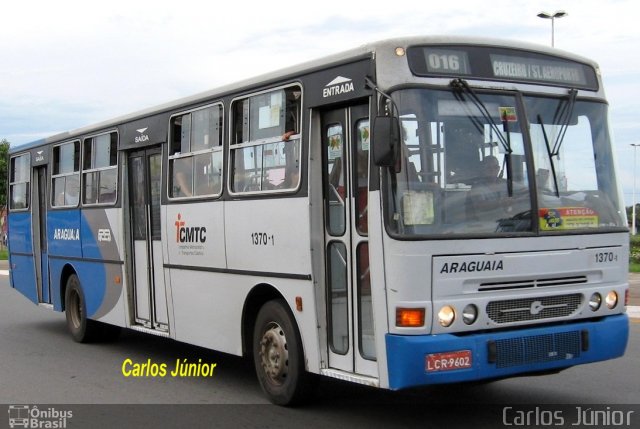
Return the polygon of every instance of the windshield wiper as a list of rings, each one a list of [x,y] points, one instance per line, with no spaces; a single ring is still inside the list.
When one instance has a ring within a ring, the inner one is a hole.
[[[569,124],[573,115],[573,111],[575,104],[576,97],[578,92],[576,89],[570,89],[565,103],[562,102],[559,104],[553,119],[553,123],[561,126],[552,150],[550,156],[557,157],[564,139]]]
[[[464,93],[468,94],[470,100],[480,112],[483,118],[490,126],[497,136],[504,149],[507,154],[511,154],[512,152],[509,141],[505,139],[492,117],[490,113],[482,101],[464,79],[453,79],[450,83],[450,85],[454,91],[454,96],[460,101],[465,102]],[[473,114],[469,111],[469,117],[471,120],[475,120],[480,132],[484,132],[483,126],[478,121]]]
[[[554,183],[555,193],[557,198],[560,198],[559,190],[556,171],[554,162],[553,157],[553,153],[551,149],[550,144],[542,117],[539,113],[537,117],[540,124],[545,142],[550,163],[551,171]]]
[[[500,131],[487,108],[479,97],[465,80],[459,78],[451,80],[450,85],[457,100],[461,102],[466,107],[464,94],[466,93],[471,101],[494,132],[506,153],[507,185],[509,198],[513,195],[513,182],[512,177],[511,154],[512,152],[510,138],[510,132],[507,119],[503,117],[503,128],[506,135],[506,139]],[[472,112],[468,111],[469,119],[473,122],[480,133],[484,134],[484,126],[475,116]]]
[[[570,122],[572,117],[576,98],[578,91],[575,89],[570,89],[566,99],[562,99],[557,108],[553,118],[553,124],[559,124],[560,128],[552,149],[541,114],[536,115],[542,130],[549,159],[554,185],[556,198],[560,198],[558,182],[554,159],[559,157],[559,152],[565,137]]]

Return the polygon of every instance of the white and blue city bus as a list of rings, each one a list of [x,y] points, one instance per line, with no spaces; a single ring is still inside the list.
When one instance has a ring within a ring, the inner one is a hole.
[[[584,58],[537,45],[473,38],[419,37],[384,41],[12,149],[10,156],[9,238],[12,287],[42,307],[64,312],[73,338],[81,342],[110,336],[123,327],[254,359],[260,384],[271,402],[290,405],[303,398],[316,374],[388,389],[553,372],[575,365],[620,357],[628,339],[627,296],[628,232],[608,124],[608,108],[597,64]]]

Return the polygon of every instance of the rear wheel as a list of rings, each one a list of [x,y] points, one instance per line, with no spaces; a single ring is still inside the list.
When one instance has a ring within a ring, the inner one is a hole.
[[[304,356],[299,331],[292,314],[284,300],[274,300],[266,303],[260,310],[256,320],[253,338],[253,352],[254,362],[258,378],[262,388],[270,401],[279,405],[295,405],[304,401],[312,388],[313,378],[305,371]]]
[[[67,281],[65,295],[65,309],[67,325],[69,331],[75,341],[82,343],[95,341],[99,337],[102,330],[102,325],[95,321],[87,319],[86,307],[86,303],[79,279],[76,274],[71,274]]]

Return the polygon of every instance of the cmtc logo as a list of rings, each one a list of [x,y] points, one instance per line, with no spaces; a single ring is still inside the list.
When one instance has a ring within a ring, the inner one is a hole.
[[[354,85],[352,80],[346,77],[338,76],[326,85],[323,91],[323,98],[326,98],[355,91]]]
[[[135,143],[139,143],[146,142],[150,140],[149,136],[146,134],[144,133],[147,131],[148,127],[146,127],[144,128],[135,130],[141,135],[135,137]]]
[[[206,227],[190,227],[186,226],[186,221],[182,220],[181,214],[178,214],[177,219],[175,223],[176,229],[176,243],[206,243]]]

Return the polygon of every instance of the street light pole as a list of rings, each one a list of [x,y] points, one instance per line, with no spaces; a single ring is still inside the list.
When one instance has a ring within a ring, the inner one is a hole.
[[[631,231],[632,235],[636,235],[636,199],[635,201],[636,193],[636,150],[640,143],[631,144],[634,150],[633,169],[633,179],[632,210],[632,226]]]
[[[569,14],[565,11],[561,10],[552,14],[543,11],[537,14],[538,17],[545,19],[551,19],[552,28],[551,37],[551,44],[553,48],[554,46],[554,35],[555,31],[554,26],[554,22],[556,18],[561,18],[568,15]]]

